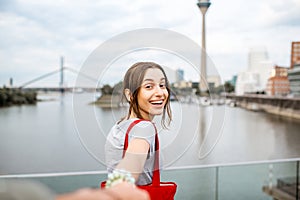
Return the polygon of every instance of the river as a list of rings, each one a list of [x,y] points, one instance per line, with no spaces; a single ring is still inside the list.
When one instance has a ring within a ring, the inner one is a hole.
[[[294,161],[300,159],[300,122],[292,119],[284,118],[260,112],[252,112],[238,107],[218,106],[199,107],[195,104],[185,104],[177,102],[172,102],[173,122],[168,130],[163,130],[160,125],[160,118],[155,119],[158,129],[161,142],[162,158],[166,172],[162,177],[175,179],[180,184],[178,198],[195,199],[194,195],[208,199],[216,193],[226,199],[240,199],[234,192],[228,193],[231,184],[235,185],[237,191],[249,196],[248,200],[255,198],[269,199],[261,193],[262,184],[267,184],[269,165],[275,164],[273,171],[278,172],[274,177],[282,175],[293,176],[296,165]],[[105,141],[105,137],[112,125],[125,114],[127,108],[107,109],[88,104],[96,98],[93,93],[67,94],[50,93],[38,95],[44,100],[34,105],[16,106],[0,108],[0,119],[1,125],[0,138],[0,177],[18,176],[40,174],[99,172],[105,174],[105,170],[103,146]],[[57,186],[57,179],[51,183],[45,182],[60,192],[68,191]],[[251,179],[249,183],[243,186],[231,177],[238,176],[244,183]],[[216,169],[220,170],[218,174],[218,182],[223,188],[215,188]],[[256,193],[246,189],[250,186],[256,187]],[[86,182],[81,179],[80,184],[93,182],[91,177]],[[198,180],[205,180],[204,184]]]

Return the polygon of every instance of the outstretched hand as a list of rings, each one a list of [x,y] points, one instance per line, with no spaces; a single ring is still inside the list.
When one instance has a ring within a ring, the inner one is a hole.
[[[59,195],[56,198],[56,200],[150,200],[150,198],[147,192],[143,190],[137,188],[135,185],[124,182],[122,182],[109,189],[91,189],[87,188],[85,189],[81,189],[71,193]]]

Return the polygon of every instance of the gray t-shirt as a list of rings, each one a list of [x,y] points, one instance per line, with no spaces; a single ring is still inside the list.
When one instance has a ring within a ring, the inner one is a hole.
[[[136,182],[137,185],[146,185],[152,183],[153,168],[155,151],[155,129],[153,124],[149,121],[141,121],[132,128],[129,134],[128,141],[128,145],[132,138],[140,138],[144,139],[149,143],[150,147],[143,171]],[[118,124],[115,124],[110,131],[107,137],[107,140],[105,146],[105,152],[107,168],[108,172],[111,173],[122,159],[124,143],[125,139],[126,132],[129,126],[133,121],[137,120],[137,118],[133,118],[126,120],[122,121]]]

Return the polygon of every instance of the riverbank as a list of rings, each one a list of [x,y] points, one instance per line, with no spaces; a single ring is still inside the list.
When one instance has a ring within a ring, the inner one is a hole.
[[[18,89],[4,88],[0,88],[0,107],[5,107],[15,105],[31,104],[35,104],[38,100],[37,99],[37,93],[32,91],[23,92],[22,90]]]
[[[300,110],[297,110],[289,108],[285,108],[278,106],[269,105],[256,103],[247,103],[243,102],[237,105],[248,110],[255,111],[261,111],[272,114],[277,115],[282,117],[286,117],[295,119],[300,120]]]
[[[239,96],[231,95],[227,95],[227,98],[232,100],[236,106],[237,106],[253,111],[261,111],[272,114],[284,117],[292,118],[295,119],[300,120],[300,99],[298,98],[276,97],[261,95],[247,95]]]
[[[117,108],[121,106],[121,99],[120,95],[115,95],[105,94],[107,95],[102,95],[94,102],[92,103],[95,104],[103,108]]]

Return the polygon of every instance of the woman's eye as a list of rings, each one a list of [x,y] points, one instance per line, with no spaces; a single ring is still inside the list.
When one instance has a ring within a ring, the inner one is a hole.
[[[165,88],[167,86],[164,84],[160,84],[161,89],[162,88]]]
[[[152,88],[152,85],[145,85],[145,88],[150,89]]]

